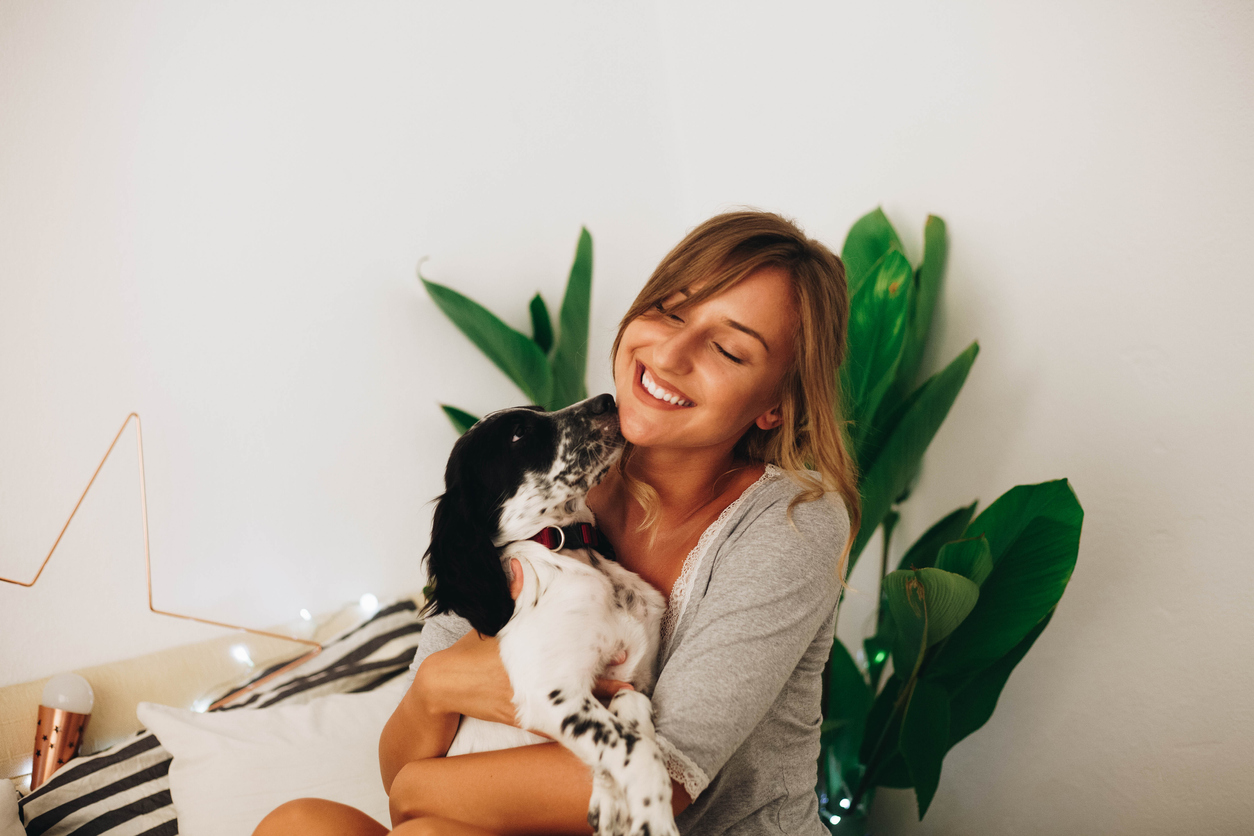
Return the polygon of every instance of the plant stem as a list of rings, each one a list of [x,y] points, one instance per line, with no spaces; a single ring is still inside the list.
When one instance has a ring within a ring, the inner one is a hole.
[[[882,585],[884,579],[888,573],[889,557],[891,539],[894,528],[900,517],[896,510],[890,510],[885,516],[882,523],[883,527],[880,581],[880,595],[877,601],[876,616],[876,625],[877,633],[881,623],[883,600]]]
[[[920,580],[919,591],[923,612],[923,628],[920,648],[910,675],[894,703],[893,710],[884,726],[868,761],[858,787],[851,801],[851,809],[854,809],[869,787],[879,761],[888,730],[892,725],[893,718],[908,705],[922,669],[928,645],[929,616],[927,602]],[[915,579],[919,581],[919,572],[914,570]]]

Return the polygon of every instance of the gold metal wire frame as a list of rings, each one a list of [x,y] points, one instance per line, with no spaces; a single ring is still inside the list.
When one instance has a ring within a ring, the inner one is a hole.
[[[146,488],[141,418],[137,413],[131,412],[126,418],[108,448],[35,575],[29,582],[4,577],[0,577],[0,581],[30,588],[37,582],[105,463],[120,439],[128,424],[134,419],[139,463],[139,486],[147,585],[148,607],[153,613],[219,627],[247,632],[251,634],[293,642],[312,647],[307,653],[210,705],[211,710],[238,698],[319,654],[323,648],[319,642],[159,609],[153,604],[153,595]]]

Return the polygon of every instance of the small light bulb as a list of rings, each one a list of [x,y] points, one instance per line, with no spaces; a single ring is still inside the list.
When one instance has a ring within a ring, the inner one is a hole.
[[[251,667],[255,666],[251,657],[248,648],[244,645],[239,645],[234,645],[231,649],[231,655],[238,661]]]
[[[847,798],[840,799],[839,806],[843,809],[849,810],[851,804],[851,800]]]
[[[306,621],[312,621],[312,615],[308,609],[302,608],[299,613],[301,618]]]
[[[373,593],[365,593],[360,597],[359,602],[360,607],[369,615],[373,615],[379,608],[379,600]]]
[[[74,713],[88,715],[92,713],[94,702],[94,693],[88,681],[77,674],[68,673],[55,675],[47,683],[42,693],[41,705]]]
[[[885,659],[887,655],[885,651],[878,651],[875,655],[874,660],[876,664],[882,663]]]
[[[840,823],[841,817],[837,815],[832,815],[830,818],[830,823],[834,825]]]

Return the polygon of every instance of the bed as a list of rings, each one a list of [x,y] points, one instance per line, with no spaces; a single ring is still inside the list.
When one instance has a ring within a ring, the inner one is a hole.
[[[230,836],[249,833],[261,810],[272,809],[288,797],[315,795],[356,804],[386,822],[386,801],[377,773],[377,734],[403,692],[421,629],[416,600],[406,597],[369,615],[351,607],[322,624],[316,637],[324,646],[320,654],[288,670],[281,671],[302,649],[272,640],[252,641],[243,657],[262,659],[244,679],[222,687],[223,670],[196,660],[230,658],[224,650],[241,647],[239,635],[83,672],[97,691],[97,703],[83,747],[95,753],[73,759],[34,792],[21,793],[20,769],[28,766],[40,682],[0,689],[3,766],[21,796],[18,805],[27,836],[171,836]]]

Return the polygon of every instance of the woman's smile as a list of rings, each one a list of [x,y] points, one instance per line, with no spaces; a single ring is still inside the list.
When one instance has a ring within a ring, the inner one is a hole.
[[[637,370],[636,379],[637,389],[643,392],[636,392],[647,405],[662,409],[685,409],[693,407],[695,403],[674,386],[658,379],[644,364],[637,361]]]

